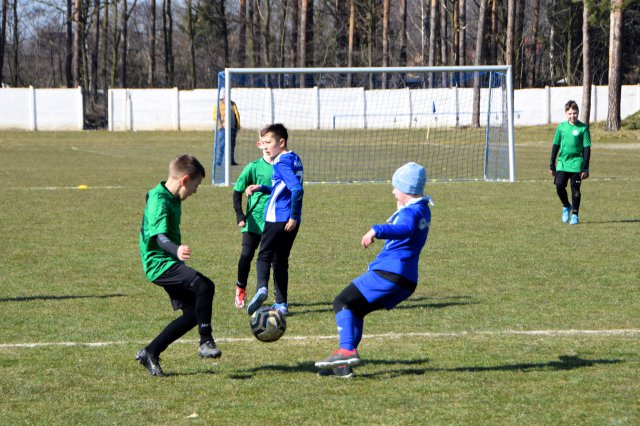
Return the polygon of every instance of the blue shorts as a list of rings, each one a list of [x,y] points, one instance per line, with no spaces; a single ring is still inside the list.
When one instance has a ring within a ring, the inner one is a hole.
[[[373,271],[368,271],[352,281],[365,298],[371,304],[381,306],[389,310],[393,308],[399,303],[410,297],[413,291],[404,288],[384,278]]]

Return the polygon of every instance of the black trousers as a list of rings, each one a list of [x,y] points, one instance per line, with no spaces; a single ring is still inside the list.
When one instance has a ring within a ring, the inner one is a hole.
[[[257,288],[267,287],[271,268],[273,268],[275,293],[275,303],[287,303],[288,289],[288,280],[289,256],[300,226],[299,224],[293,231],[289,232],[283,230],[287,222],[266,222],[265,224],[256,265],[257,273]]]

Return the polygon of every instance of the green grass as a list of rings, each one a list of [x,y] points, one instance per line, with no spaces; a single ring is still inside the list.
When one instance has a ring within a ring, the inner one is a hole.
[[[174,316],[164,292],[143,279],[136,240],[146,191],[165,177],[168,161],[179,152],[191,152],[210,165],[210,133],[0,133],[0,170],[3,187],[0,214],[0,306],[3,324],[0,330],[0,423],[5,424],[482,424],[638,424],[640,420],[640,261],[640,139],[637,131],[605,132],[595,127],[590,179],[584,182],[580,226],[560,224],[561,208],[547,170],[553,127],[516,129],[517,183],[428,183],[428,192],[436,202],[429,239],[420,262],[421,283],[413,297],[391,312],[376,312],[368,316],[360,352],[365,362],[352,380],[318,378],[313,363],[338,346],[330,302],[351,279],[363,272],[380,248],[380,241],[366,251],[359,247],[360,238],[371,224],[384,221],[395,208],[389,184],[306,185],[303,223],[291,256],[290,315],[285,339],[264,345],[251,337],[246,314],[233,308],[234,280],[240,241],[231,204],[231,189],[205,185],[183,205],[183,238],[193,249],[192,265],[217,283],[214,305],[214,333],[224,354],[219,361],[199,360],[194,331],[163,353],[163,367],[170,377],[153,379],[132,358]]]

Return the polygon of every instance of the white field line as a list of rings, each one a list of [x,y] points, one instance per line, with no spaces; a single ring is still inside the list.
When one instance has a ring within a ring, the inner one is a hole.
[[[443,333],[428,332],[414,333],[389,333],[364,335],[364,339],[372,339],[435,338],[452,338],[482,336],[513,336],[517,335],[532,336],[572,336],[587,335],[610,336],[632,336],[640,334],[640,329],[581,330],[569,329],[567,330],[532,330],[470,331]],[[147,342],[135,341],[104,341],[102,342],[44,342],[22,343],[8,343],[0,344],[0,349],[36,348],[45,347],[98,347],[135,344],[143,344]],[[316,341],[337,339],[337,334],[320,336],[284,336],[282,340],[299,341]],[[216,338],[217,342],[231,343],[236,342],[250,342],[256,339],[248,338]],[[174,343],[193,344],[199,342],[196,340],[181,339]]]

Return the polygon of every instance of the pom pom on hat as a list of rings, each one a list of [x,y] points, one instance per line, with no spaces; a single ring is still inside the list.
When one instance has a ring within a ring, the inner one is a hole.
[[[393,187],[406,194],[419,195],[424,195],[424,189],[427,177],[425,168],[414,162],[409,162],[396,170],[392,178],[392,183]]]

